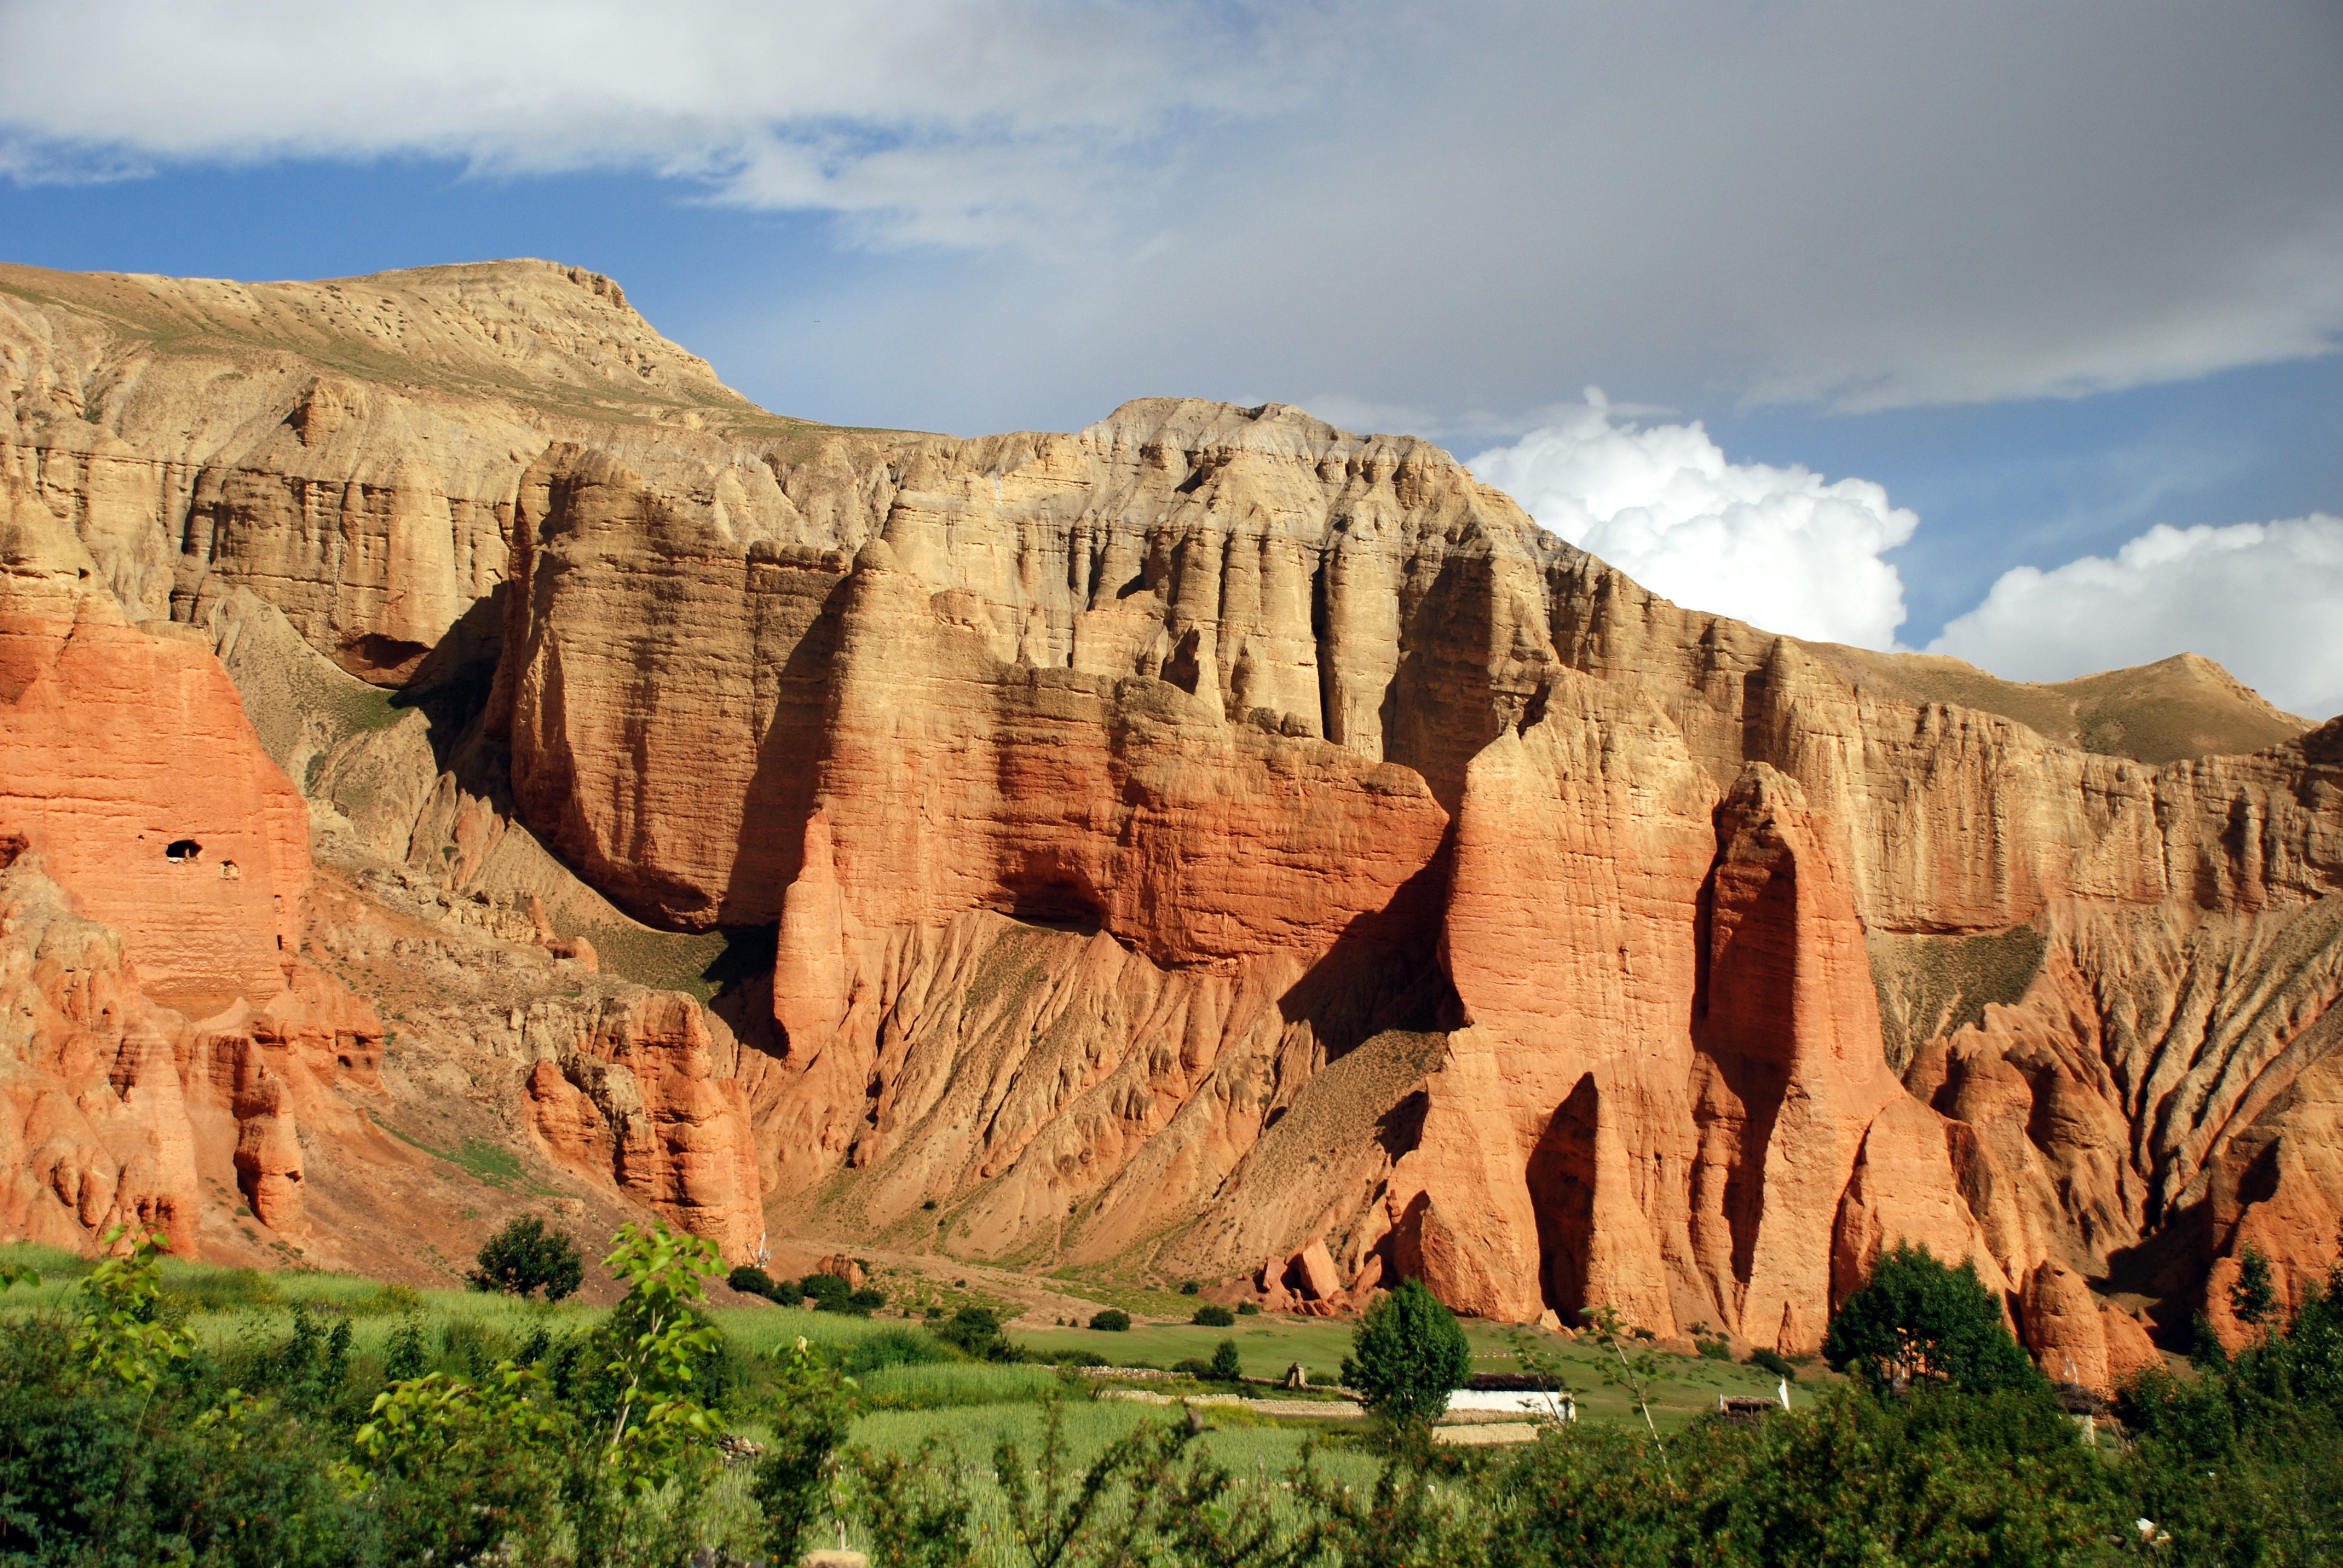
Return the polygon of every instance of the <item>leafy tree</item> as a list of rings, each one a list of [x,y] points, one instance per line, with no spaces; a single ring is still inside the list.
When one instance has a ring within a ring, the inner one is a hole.
[[[2181,1378],[2152,1366],[2121,1390],[2117,1412],[2135,1438],[2127,1470],[2138,1513],[2172,1536],[2168,1555],[2177,1562],[2286,1563],[2343,1561],[2343,1492],[2331,1479],[2343,1470],[2343,1260],[2323,1281],[2306,1286],[2291,1320],[2258,1336],[2231,1358],[2199,1358],[2197,1376]]]
[[[938,1325],[933,1332],[939,1340],[972,1357],[986,1360],[1007,1360],[1009,1344],[1002,1335],[997,1315],[990,1308],[965,1304],[949,1320]]]
[[[1233,1382],[1242,1379],[1242,1370],[1239,1350],[1233,1340],[1223,1340],[1217,1345],[1210,1364],[1210,1375],[1217,1381]]]
[[[1451,1392],[1465,1384],[1471,1374],[1471,1351],[1455,1316],[1416,1279],[1409,1279],[1371,1306],[1354,1332],[1353,1353],[1342,1363],[1342,1382],[1360,1392],[1370,1411],[1397,1424],[1430,1422],[1445,1410]]]
[[[388,1382],[396,1383],[421,1377],[427,1369],[423,1330],[419,1320],[410,1316],[394,1329],[387,1341],[385,1374]]]
[[[438,1372],[399,1382],[375,1397],[368,1422],[355,1435],[356,1460],[344,1470],[352,1492],[369,1497],[384,1523],[387,1556],[397,1562],[471,1562],[494,1550],[511,1534],[535,1535],[549,1523],[550,1492],[540,1471],[549,1451],[575,1440],[574,1422],[551,1400],[544,1380],[534,1371],[506,1361],[482,1383]]]
[[[2277,1313],[2278,1297],[2268,1260],[2258,1249],[2248,1244],[2240,1254],[2238,1277],[2228,1292],[2231,1308],[2239,1321],[2251,1328],[2258,1328],[2272,1322]]]
[[[565,1233],[548,1230],[542,1218],[532,1215],[514,1219],[485,1243],[477,1255],[477,1269],[468,1278],[473,1289],[528,1298],[540,1292],[548,1302],[560,1301],[576,1292],[583,1279],[583,1261],[576,1242]]]
[[[1118,1309],[1108,1308],[1096,1313],[1090,1319],[1089,1327],[1093,1330],[1105,1332],[1128,1332],[1131,1325],[1131,1320],[1129,1314]]]
[[[1869,1282],[1844,1302],[1830,1324],[1824,1352],[1833,1365],[1857,1375],[1876,1391],[1928,1379],[1943,1380],[1971,1392],[2046,1389],[2046,1380],[2005,1328],[2000,1310],[1968,1261],[1950,1269],[1923,1247],[1904,1242],[1882,1257]]]
[[[776,1563],[795,1562],[803,1539],[820,1510],[823,1487],[835,1454],[849,1432],[851,1415],[845,1392],[853,1385],[834,1369],[823,1366],[801,1336],[789,1350],[776,1352],[777,1372],[770,1436],[753,1473],[750,1490],[764,1522],[767,1549]]]
[[[703,1239],[671,1231],[657,1220],[647,1232],[630,1224],[622,1227],[605,1265],[628,1284],[628,1292],[602,1331],[611,1360],[605,1368],[620,1389],[608,1439],[609,1455],[637,1481],[656,1479],[671,1471],[674,1453],[695,1436],[713,1435],[713,1417],[699,1400],[699,1383],[719,1349],[720,1334],[701,1321],[697,1309],[705,1298],[701,1280],[722,1268],[714,1246]]]
[[[108,1375],[151,1396],[173,1363],[186,1361],[193,1348],[193,1340],[161,1318],[160,1255],[170,1249],[168,1238],[156,1231],[137,1241],[128,1253],[105,1258],[78,1289],[86,1307],[71,1353],[95,1374]],[[123,1239],[126,1228],[117,1225],[106,1231],[101,1243],[110,1249]]]
[[[592,1338],[598,1405],[570,1444],[562,1485],[580,1568],[595,1568],[625,1556],[677,1557],[675,1532],[689,1527],[693,1500],[710,1482],[717,1422],[709,1405],[711,1377],[721,1364],[722,1337],[702,1316],[705,1278],[724,1271],[713,1244],[655,1221],[648,1231],[623,1225],[604,1266],[628,1284],[627,1294]]]
[[[1198,1308],[1192,1320],[1194,1325],[1211,1327],[1228,1327],[1232,1325],[1236,1316],[1228,1306],[1213,1303],[1208,1303]]]

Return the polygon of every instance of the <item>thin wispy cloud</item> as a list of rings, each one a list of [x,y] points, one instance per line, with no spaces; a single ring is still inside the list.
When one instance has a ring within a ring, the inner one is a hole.
[[[97,21],[80,5],[19,3],[0,8],[0,121],[19,177],[110,177],[126,166],[418,155],[457,158],[483,172],[510,175],[611,168],[653,171],[747,206],[827,209],[860,216],[873,241],[1042,245],[1081,208],[1111,203],[1130,167],[1172,156],[1164,139],[1182,122],[1291,111],[1296,92],[1256,21],[1208,5],[1018,5],[1002,0],[913,0],[879,7],[720,1],[669,8],[618,4],[420,3],[326,7],[277,0],[236,5],[127,0]]]

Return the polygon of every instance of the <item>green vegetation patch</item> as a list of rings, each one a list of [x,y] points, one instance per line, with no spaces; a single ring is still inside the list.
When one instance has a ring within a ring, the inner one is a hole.
[[[1892,1070],[1902,1073],[1922,1045],[1982,1022],[1988,1005],[2013,1005],[2022,998],[2041,969],[2047,947],[2047,931],[2029,924],[2001,932],[1966,937],[1875,933],[1867,940],[1870,966],[1881,1012],[1884,1053]]]
[[[561,1192],[537,1181],[519,1159],[508,1149],[476,1138],[468,1138],[455,1151],[442,1149],[407,1133],[377,1115],[374,1121],[393,1137],[461,1170],[491,1188],[544,1197],[561,1197]]]
[[[771,967],[776,929],[719,930],[697,933],[669,933],[637,926],[601,922],[560,934],[582,937],[594,946],[599,970],[657,990],[686,992],[702,1002],[710,1001],[732,984]]]

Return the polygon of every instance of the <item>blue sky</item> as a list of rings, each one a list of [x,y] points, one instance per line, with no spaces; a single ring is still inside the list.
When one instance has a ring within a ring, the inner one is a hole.
[[[2189,647],[2319,717],[2343,701],[2343,12],[2329,4],[1877,6],[1793,1],[1443,6],[913,0],[848,10],[785,5],[300,6],[126,4],[106,9],[0,0],[0,257],[49,266],[270,278],[534,254],[610,273],[655,324],[777,411],[956,433],[1081,427],[1130,397],[1177,394],[1298,403],[1349,427],[1424,433],[1510,487],[1537,517],[1673,595],[1799,633],[1957,653],[2021,678],[2057,678]]]

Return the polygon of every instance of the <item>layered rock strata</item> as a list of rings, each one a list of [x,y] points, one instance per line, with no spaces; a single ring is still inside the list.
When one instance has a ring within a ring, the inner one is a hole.
[[[704,1080],[689,1028],[630,1024],[527,1068],[538,1133],[578,1165],[679,1173],[654,1202],[745,1238],[744,1166],[665,1129],[753,1126],[760,1191],[776,1217],[999,1257],[1214,1273],[1260,1298],[1347,1302],[1412,1272],[1467,1310],[1523,1321],[1607,1303],[1663,1335],[1701,1327],[1802,1352],[1883,1249],[1906,1238],[1974,1261],[2047,1367],[2089,1380],[2138,1362],[2143,1330],[2108,1292],[2214,1309],[2245,1245],[2272,1256],[2289,1296],[2333,1256],[2343,739],[2296,724],[2197,659],[2049,688],[2016,688],[1956,665],[1807,645],[1667,603],[1549,535],[1424,442],[1345,435],[1289,408],[1141,402],[1079,434],[972,440],[819,432],[749,409],[594,280],[534,263],[268,289],[14,276],[5,328],[15,398],[7,470],[80,540],[116,596],[196,623],[236,670],[241,638],[296,637],[345,670],[440,697],[432,716],[275,739],[320,809],[447,891],[540,892],[564,941],[562,861],[632,915],[671,929],[771,930],[777,958]],[[171,360],[146,323],[194,312],[211,348]],[[669,1083],[632,1110],[607,1070],[628,1053]],[[355,347],[418,373],[394,389]]]
[[[1428,447],[1345,437],[1291,412],[1151,403],[1076,437],[915,445],[840,493],[836,533],[790,547],[732,547],[603,453],[550,452],[524,489],[498,697],[523,812],[593,878],[664,919],[774,921],[776,1058],[756,1092],[781,1196],[882,1230],[943,1202],[945,1243],[1010,1256],[1102,1257],[1140,1244],[1167,1266],[1251,1270],[1217,1211],[1243,1185],[1246,1156],[1315,1073],[1390,1023],[1443,1024],[1445,1059],[1376,1114],[1422,1095],[1417,1125],[1364,1164],[1334,1150],[1272,1250],[1329,1235],[1352,1268],[1422,1273],[1460,1307],[1522,1321],[1603,1301],[1665,1334],[1701,1325],[1803,1352],[1882,1249],[1906,1238],[1975,1261],[2024,1323],[2028,1283],[2053,1264],[2101,1282],[2147,1266],[2143,1242],[2208,1219],[2237,1115],[2290,1096],[2334,947],[2306,927],[2290,1025],[2258,1010],[2246,1055],[2167,1054],[2157,1106],[2124,1086],[2142,984],[2182,990],[2209,924],[2312,921],[2338,887],[2338,819],[2323,734],[2249,757],[2148,764],[2057,746],[2004,717],[1876,693],[1823,651],[1665,604],[1551,538]],[[1176,1059],[1092,997],[1139,979],[1182,1002]],[[2067,997],[2066,1057],[1999,1038]],[[710,678],[686,689],[645,678],[696,660]],[[682,745],[714,765],[687,776],[659,760]],[[2235,1243],[2205,1231],[2178,1252],[2199,1260]],[[1365,972],[1398,981],[1363,1004]]]

